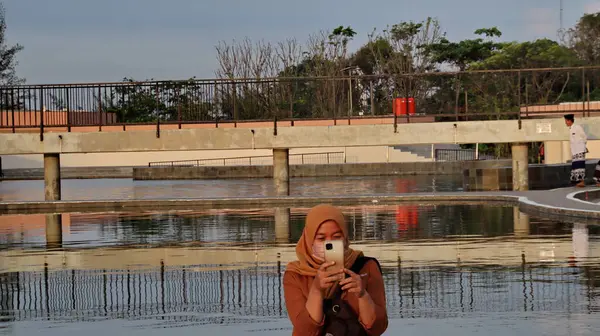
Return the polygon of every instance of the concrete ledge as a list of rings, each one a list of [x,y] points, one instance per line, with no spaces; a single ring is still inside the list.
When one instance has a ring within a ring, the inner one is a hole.
[[[63,167],[61,170],[61,179],[93,179],[116,178],[133,178],[133,167]],[[28,169],[7,169],[2,172],[4,175],[0,180],[44,180],[44,168],[30,168]]]
[[[380,163],[361,163],[302,165],[290,165],[290,177],[315,177],[338,176],[368,176],[391,175],[461,175],[465,169],[478,168],[489,168],[502,167],[510,164],[510,160],[480,160],[482,161],[424,162]],[[273,178],[273,166],[219,166],[201,167],[133,167],[133,180],[175,180],[198,179],[241,178]]]
[[[63,201],[41,202],[0,202],[0,214],[49,213],[90,212],[152,211],[162,211],[204,209],[313,206],[320,203],[329,203],[337,205],[397,204],[401,203],[423,205],[448,204],[476,204],[518,206],[521,211],[541,217],[565,221],[598,223],[600,219],[600,206],[569,203],[565,196],[572,190],[568,189],[551,192],[476,192],[422,193],[383,195],[368,195],[325,197],[266,197],[244,198],[188,199],[122,200],[98,201]]]
[[[466,191],[499,191],[512,190],[512,167],[509,161],[509,165],[501,167],[477,167],[465,169],[463,173],[463,189]],[[529,166],[529,190],[538,190],[570,187],[570,164],[555,164],[551,165],[533,164]],[[594,173],[597,160],[592,161],[588,161],[586,165],[586,174],[588,182],[592,182],[592,178]]]

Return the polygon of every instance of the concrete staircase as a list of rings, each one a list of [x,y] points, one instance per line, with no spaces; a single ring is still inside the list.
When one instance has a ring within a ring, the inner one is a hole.
[[[421,159],[421,161],[431,161],[432,157],[432,150],[431,145],[427,144],[428,145],[402,145],[393,147],[394,152],[399,151],[406,153],[410,153]],[[460,145],[446,144],[435,144],[433,149],[460,149]]]

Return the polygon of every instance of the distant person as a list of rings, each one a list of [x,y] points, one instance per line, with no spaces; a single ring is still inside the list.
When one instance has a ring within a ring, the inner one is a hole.
[[[570,178],[572,183],[573,183],[578,187],[585,187],[586,164],[585,158],[587,150],[586,146],[587,144],[587,136],[582,126],[575,123],[574,115],[572,114],[564,115],[565,123],[570,129],[570,145],[572,157],[571,172]]]
[[[376,259],[365,257],[361,251],[354,250],[349,247],[348,231],[345,219],[341,211],[331,205],[318,205],[310,210],[306,217],[304,230],[296,246],[296,253],[298,260],[288,264],[283,280],[285,300],[289,318],[293,326],[293,336],[308,335],[330,335],[337,336],[370,335],[377,336],[383,334],[388,325],[384,282],[379,264]],[[343,240],[345,248],[345,263],[343,271],[327,271],[334,262],[324,262],[325,240]]]
[[[539,147],[539,155],[538,153],[539,159],[539,163],[545,164],[545,150],[543,141]]]

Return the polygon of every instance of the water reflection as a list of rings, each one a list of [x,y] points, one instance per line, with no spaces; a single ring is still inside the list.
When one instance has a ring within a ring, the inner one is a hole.
[[[282,277],[285,265],[295,258],[294,245],[302,230],[306,208],[276,208],[272,209],[190,211],[166,213],[119,213],[16,216],[0,216],[0,236],[4,249],[0,251],[0,330],[13,335],[28,335],[43,328],[45,334],[58,335],[125,333],[198,335],[198,331],[226,335],[252,333],[288,335],[291,331],[283,298]],[[571,332],[583,335],[595,335],[600,328],[600,261],[599,228],[578,224],[558,223],[527,216],[512,207],[462,206],[424,206],[403,205],[341,207],[348,218],[353,246],[380,260],[383,266],[388,308],[391,321],[389,334],[405,332],[428,334],[443,328],[448,335],[493,334],[561,335]],[[45,243],[54,235],[44,230],[62,227],[62,248],[45,249]]]
[[[282,262],[248,265],[244,267],[222,267],[218,264],[211,270],[206,264],[168,265],[163,259],[158,267],[147,269],[50,269],[46,263],[41,271],[5,272],[0,278],[0,309],[4,315],[4,323],[43,320],[54,321],[64,325],[80,322],[98,322],[117,319],[152,321],[155,327],[183,327],[213,325],[251,325],[277,320],[285,322],[287,314],[282,296]],[[521,262],[504,266],[483,262],[479,265],[407,266],[399,259],[394,267],[389,259],[384,268],[384,275],[390,319],[432,319],[463,318],[471,316],[487,316],[491,319],[499,318],[497,314],[530,312],[545,313],[591,314],[599,312],[598,287],[600,273],[597,266],[577,267],[567,263],[549,264],[528,262],[526,255]],[[586,322],[600,327],[596,318]]]
[[[309,208],[274,208],[262,209],[183,211],[165,213],[155,212],[123,213],[73,213],[61,215],[63,246],[100,246],[108,244],[156,244],[198,242],[246,242],[250,243],[295,242],[301,235],[304,217]],[[570,227],[537,219],[530,220],[528,216],[511,207],[474,205],[430,206],[406,205],[380,206],[348,206],[342,208],[349,222],[350,238],[356,241],[372,240],[385,241],[396,241],[414,239],[440,239],[446,237],[470,235],[492,237],[511,235],[543,234],[546,229],[553,233],[562,230],[563,234],[570,233]],[[53,219],[44,215],[1,215],[0,220],[0,246],[35,246],[45,243],[44,227]],[[48,228],[58,228],[57,225],[48,224]]]

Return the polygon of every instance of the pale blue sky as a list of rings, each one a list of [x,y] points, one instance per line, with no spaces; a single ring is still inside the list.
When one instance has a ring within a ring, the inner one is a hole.
[[[221,40],[249,38],[276,41],[291,37],[304,41],[309,34],[340,25],[351,25],[359,34],[354,45],[365,41],[369,32],[375,27],[381,28],[405,20],[420,21],[428,16],[437,17],[450,38],[455,39],[470,37],[476,28],[498,26],[509,40],[522,40],[543,37],[555,37],[559,24],[559,0],[370,0],[307,0],[299,1],[277,0],[3,0],[7,11],[8,37],[10,42],[18,42],[26,48],[19,55],[19,75],[24,76],[30,84],[48,83],[119,81],[124,77],[166,79],[180,79],[193,77],[213,77],[216,65],[214,46]],[[565,0],[564,26],[572,26],[585,11],[600,11],[600,0]]]

